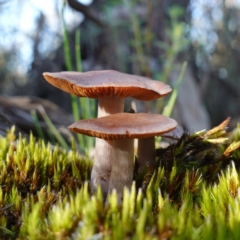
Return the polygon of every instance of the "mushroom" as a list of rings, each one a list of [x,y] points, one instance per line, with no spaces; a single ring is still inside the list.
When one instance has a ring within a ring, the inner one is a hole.
[[[146,168],[151,168],[150,171],[154,171],[156,164],[155,160],[156,156],[155,143],[155,136],[154,136],[146,138],[138,139],[138,149],[137,154],[138,168],[137,172],[141,177],[145,171]],[[174,129],[166,133],[162,134],[159,134],[163,137],[173,139],[175,140],[180,138],[183,134],[183,129],[181,126],[177,125]]]
[[[78,72],[71,72],[43,73],[44,78],[50,83],[56,87],[62,90],[80,97],[86,97],[98,99],[98,117],[101,117],[121,112],[123,112],[124,104],[124,98],[132,96],[131,97],[140,100],[150,101],[164,96],[171,92],[171,88],[167,85],[159,81],[152,80],[146,77],[127,74],[112,70],[103,70],[99,71],[91,71],[82,73]],[[93,191],[96,191],[98,185],[100,184],[103,194],[103,196],[106,196],[108,189],[108,185],[111,169],[111,159],[113,154],[113,144],[111,140],[105,140],[97,138],[95,145],[95,151],[94,162],[91,177],[91,186]]]
[[[138,149],[137,153],[138,169],[137,171],[140,176],[144,173],[146,168],[151,168],[150,171],[154,171],[156,164],[155,160],[156,156],[155,143],[155,136],[154,136],[146,138],[138,139]],[[181,138],[184,132],[182,127],[178,125],[174,128],[174,129],[166,133],[162,134],[159,134],[163,137],[173,139],[175,140]]]
[[[180,139],[184,133],[184,130],[182,126],[178,125],[177,125],[175,129],[167,133],[160,135],[163,137],[164,137],[176,140]]]
[[[142,176],[145,171],[145,169],[149,169],[152,173],[154,171],[156,164],[156,160],[155,162],[156,157],[155,144],[155,136],[151,136],[146,138],[138,139],[137,159],[138,165],[137,174],[140,176]]]
[[[114,152],[114,156],[112,156],[112,169],[109,184],[108,193],[111,193],[113,189],[116,189],[119,202],[121,202],[123,190],[124,186],[130,188],[133,176],[133,167],[134,153],[133,142],[134,138],[142,139],[162,134],[173,130],[177,125],[176,121],[172,119],[159,114],[135,113],[137,114],[125,113],[118,113],[116,114],[94,119],[81,120],[69,126],[70,130],[75,132],[108,140],[113,140]]]

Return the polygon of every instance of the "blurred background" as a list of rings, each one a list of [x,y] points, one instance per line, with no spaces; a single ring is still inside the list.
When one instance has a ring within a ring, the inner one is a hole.
[[[61,130],[63,134],[69,134],[61,126],[67,126],[73,122],[71,99],[69,95],[49,85],[42,77],[42,73],[47,71],[52,72],[70,70],[86,71],[104,69],[112,69],[133,74],[146,76],[166,83],[177,89],[178,96],[171,117],[175,118],[181,126],[191,132],[209,128],[217,125],[229,116],[232,118],[230,128],[234,128],[240,119],[240,27],[240,0],[93,0],[50,0],[46,1],[30,0],[0,0],[0,105],[1,129],[13,123],[26,132],[33,131],[44,136],[48,130],[51,123]],[[152,112],[161,113],[169,98],[163,102],[145,103],[135,102],[139,112]],[[96,115],[95,101],[84,103],[78,103],[81,118],[85,107],[92,117]],[[188,62],[180,86],[176,83],[184,62]],[[126,109],[131,108],[132,100],[128,100]]]

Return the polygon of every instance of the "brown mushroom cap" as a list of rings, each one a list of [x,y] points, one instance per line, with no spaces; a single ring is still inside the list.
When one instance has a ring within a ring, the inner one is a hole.
[[[121,98],[132,97],[139,100],[143,100],[147,101],[156,99],[164,96],[171,92],[171,87],[159,81],[148,79],[150,78],[145,77],[127,74],[112,70],[102,70],[100,71],[91,71],[82,73],[78,72],[71,72],[43,73],[44,78],[50,83],[56,87],[62,90],[80,97],[99,98],[112,96]]]
[[[69,126],[69,128],[71,131],[87,135],[105,139],[111,140],[123,138],[145,138],[162,134],[168,132],[172,130],[177,126],[177,122],[172,119],[159,114],[135,113],[137,114],[125,113],[118,113],[116,114],[94,119],[81,120]]]
[[[162,137],[164,137],[177,140],[178,139],[180,139],[184,133],[183,127],[182,127],[179,125],[177,125],[175,129],[169,132],[162,135]]]

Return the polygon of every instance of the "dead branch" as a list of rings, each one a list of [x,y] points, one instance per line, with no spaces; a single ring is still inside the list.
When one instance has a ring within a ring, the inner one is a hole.
[[[75,0],[67,0],[68,3],[70,7],[77,11],[82,13],[87,18],[97,24],[98,26],[102,27],[106,26],[105,25],[96,15],[92,10],[91,7],[89,7]]]

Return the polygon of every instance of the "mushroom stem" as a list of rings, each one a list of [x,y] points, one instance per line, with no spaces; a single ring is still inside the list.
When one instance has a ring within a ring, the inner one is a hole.
[[[155,148],[155,138],[154,136],[152,137],[138,139],[138,150],[137,157],[139,165],[138,172],[138,174],[142,175],[148,168],[152,169],[156,166],[155,155],[156,157]]]
[[[113,157],[114,151],[114,141],[112,140],[106,140],[98,138],[96,138],[95,147],[96,145],[95,152],[94,162],[91,174],[91,187],[93,192],[96,192],[97,190],[98,185],[100,185],[102,193],[104,200],[106,199],[108,192],[109,180],[111,172],[111,161]]]
[[[124,99],[122,98],[110,97],[106,97],[108,98],[99,98],[98,101],[98,118],[117,113],[123,112],[124,108]]]
[[[108,194],[109,194],[114,190],[112,189],[116,189],[117,194],[118,198],[118,203],[122,202],[123,191],[124,187],[130,188],[132,183],[133,177],[133,171],[134,151],[133,153],[134,146],[133,148],[134,139],[118,139],[114,141],[114,156],[112,164],[112,169],[110,177]]]
[[[96,193],[98,185],[100,185],[104,199],[106,199],[108,191],[109,181],[112,165],[112,160],[114,156],[114,140],[107,140],[96,138],[95,147],[95,151],[94,162],[91,174],[91,183],[92,191]],[[98,118],[101,117],[121,112],[123,112],[124,108],[124,98],[107,97],[109,98],[99,98],[98,103]]]

